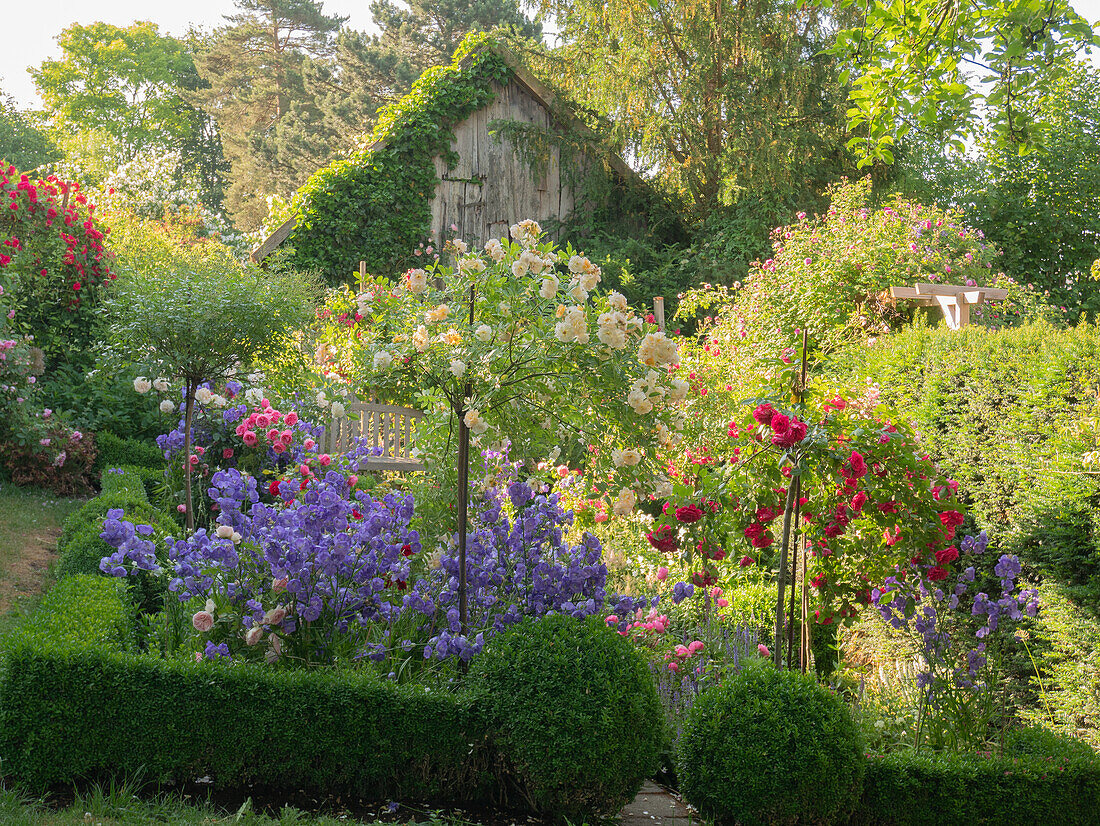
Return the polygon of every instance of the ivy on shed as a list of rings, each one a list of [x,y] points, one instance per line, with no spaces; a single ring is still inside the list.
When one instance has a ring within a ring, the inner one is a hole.
[[[427,236],[431,222],[431,203],[437,183],[434,157],[442,157],[449,167],[454,168],[459,158],[451,149],[455,127],[494,99],[493,84],[507,85],[513,73],[492,47],[492,34],[472,33],[462,42],[451,65],[430,69],[415,82],[409,94],[384,109],[373,132],[360,149],[316,172],[297,193],[293,206],[298,220],[285,242],[290,252],[281,262],[289,268],[321,271],[331,285],[352,280],[361,260],[365,260],[369,271],[380,274],[401,271],[412,263],[411,251]]]

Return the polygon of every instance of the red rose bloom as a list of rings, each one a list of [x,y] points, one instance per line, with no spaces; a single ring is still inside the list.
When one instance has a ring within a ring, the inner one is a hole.
[[[935,556],[938,563],[943,564],[947,564],[956,560],[959,556],[959,550],[954,546],[949,546],[936,552]]]
[[[929,569],[927,576],[930,581],[941,581],[947,578],[948,574],[947,570],[938,566],[936,566]]]
[[[765,425],[769,425],[775,412],[770,403],[765,403],[758,406],[753,412],[753,418],[759,423]]]
[[[941,524],[945,527],[952,527],[959,526],[963,523],[964,519],[963,515],[957,511],[946,511],[940,514],[940,518]]]
[[[697,506],[693,504],[676,509],[675,514],[677,521],[684,523],[692,523],[700,520],[703,515],[703,511]]]
[[[856,513],[860,513],[867,502],[868,498],[865,492],[859,491],[853,498],[850,505],[852,511]]]
[[[753,565],[755,560],[751,557],[746,555],[739,560],[739,565],[744,568]]]

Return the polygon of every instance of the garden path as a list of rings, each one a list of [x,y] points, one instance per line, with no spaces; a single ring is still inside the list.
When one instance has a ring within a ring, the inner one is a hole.
[[[688,826],[696,821],[693,814],[680,798],[662,787],[650,782],[646,782],[634,800],[623,809],[620,818],[620,826]]]

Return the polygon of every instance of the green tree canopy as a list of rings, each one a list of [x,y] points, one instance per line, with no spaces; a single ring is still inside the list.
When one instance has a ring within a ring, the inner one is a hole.
[[[1065,79],[1077,52],[1098,42],[1092,26],[1071,8],[1069,0],[917,0],[868,2],[864,0],[812,0],[833,13],[858,14],[857,23],[840,32],[831,51],[845,60],[852,82],[847,126],[855,132],[850,144],[862,157],[862,165],[880,159],[893,162],[892,146],[914,129],[959,142],[977,129],[979,108],[987,111],[999,139],[1027,148],[1037,143],[1041,132],[1035,117],[1060,80]]]
[[[695,216],[704,217],[722,204],[731,204],[746,196],[773,192],[780,201],[791,192],[820,191],[843,167],[843,92],[834,59],[821,53],[830,43],[836,22],[817,8],[786,0],[651,2],[647,0],[546,0],[544,7],[558,16],[563,45],[553,53],[544,70],[565,86],[570,95],[611,120],[618,135],[641,165],[653,171],[669,190],[679,194]]]
[[[20,171],[27,171],[37,167],[60,159],[61,154],[45,128],[39,123],[34,113],[20,110],[14,99],[0,91],[0,160],[13,165]]]

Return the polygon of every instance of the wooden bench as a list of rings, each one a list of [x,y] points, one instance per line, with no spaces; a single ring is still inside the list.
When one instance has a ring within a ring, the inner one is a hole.
[[[415,434],[415,421],[423,417],[424,413],[418,409],[368,402],[357,402],[345,405],[345,417],[331,419],[324,437],[326,450],[330,453],[343,453],[350,449],[355,439],[366,437],[370,446],[382,448],[382,455],[368,460],[368,469],[407,472],[425,470],[424,465],[412,458]]]

